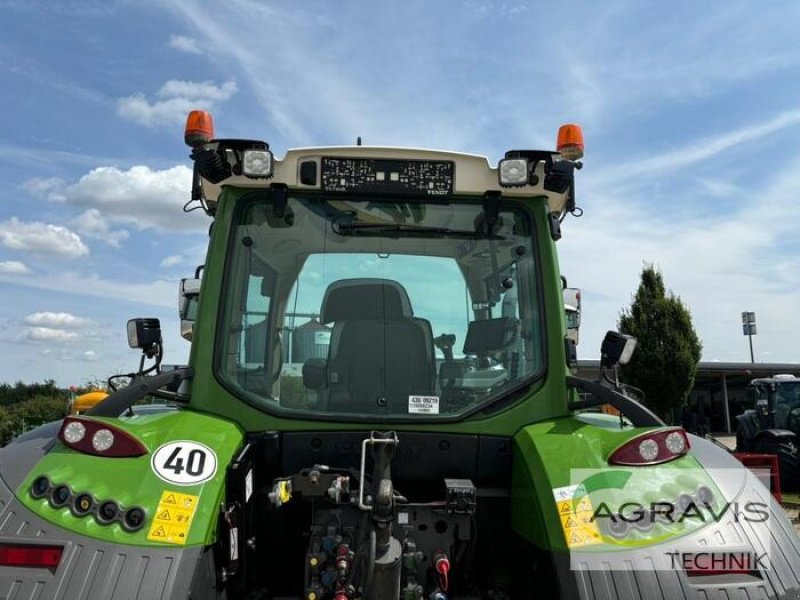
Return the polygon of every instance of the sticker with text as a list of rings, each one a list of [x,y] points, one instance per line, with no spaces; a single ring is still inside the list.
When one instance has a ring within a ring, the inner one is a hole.
[[[192,485],[202,483],[209,480],[217,473],[217,457],[213,450],[204,445],[197,442],[183,440],[167,443],[158,448],[152,457],[151,464],[154,473],[163,480],[173,484],[182,485]]]
[[[409,396],[409,403],[408,412],[411,414],[439,414],[439,397],[435,396],[413,396]]]
[[[185,545],[191,523],[197,507],[198,496],[185,494],[175,491],[165,490],[162,494],[147,536],[148,540],[158,542]]]
[[[593,507],[584,487],[580,485],[571,485],[557,488],[553,488],[553,494],[561,525],[568,548],[598,544],[602,543],[602,538],[597,526],[593,519]]]

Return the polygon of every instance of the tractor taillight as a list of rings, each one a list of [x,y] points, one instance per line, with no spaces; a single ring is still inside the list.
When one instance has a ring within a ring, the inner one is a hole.
[[[64,420],[58,437],[69,447],[81,452],[93,455],[118,458],[142,456],[147,453],[146,448],[135,438],[127,432],[106,423],[83,418],[68,417]]]
[[[4,566],[21,567],[35,567],[55,569],[59,564],[64,547],[58,546],[32,545],[5,545],[0,545],[0,565]]]
[[[633,466],[644,465],[651,465],[663,463],[685,455],[689,448],[689,441],[685,431],[679,428],[654,431],[631,439],[612,453],[608,461],[612,464]]]

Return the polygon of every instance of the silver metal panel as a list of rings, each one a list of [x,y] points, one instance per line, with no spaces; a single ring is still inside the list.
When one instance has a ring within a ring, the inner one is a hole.
[[[690,579],[681,569],[672,569],[667,552],[675,550],[675,542],[622,552],[604,553],[572,552],[572,571],[568,561],[559,561],[559,569],[562,582],[574,577],[580,599],[637,598],[672,600],[737,600],[800,599],[800,541],[785,513],[778,503],[769,497],[770,514],[767,523],[755,523],[735,518],[730,510],[720,522],[708,526],[682,540],[687,547],[712,547],[716,549],[745,550],[768,552],[770,568],[762,572],[763,579],[753,577],[721,575]],[[708,441],[691,436],[692,452],[705,469],[715,469],[715,481],[728,499],[738,497],[744,492],[757,492],[745,486],[760,484],[754,478],[740,477],[742,465],[726,452]]]
[[[29,511],[16,500],[7,486],[0,482],[0,543],[53,544],[64,545],[64,551],[58,569],[0,567],[0,597],[4,600],[150,600],[165,599],[184,600],[189,597],[195,571],[203,554],[203,548],[174,548],[126,546],[79,536],[48,523]]]

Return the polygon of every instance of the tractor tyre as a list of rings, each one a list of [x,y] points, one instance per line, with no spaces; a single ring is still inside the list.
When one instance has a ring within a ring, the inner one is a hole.
[[[761,438],[755,443],[754,453],[775,454],[778,459],[781,488],[784,491],[796,491],[800,490],[800,448],[797,443],[797,439],[775,438],[770,436],[766,436]]]
[[[735,452],[746,452],[750,451],[752,440],[747,435],[743,427],[740,425],[736,430],[736,445]]]

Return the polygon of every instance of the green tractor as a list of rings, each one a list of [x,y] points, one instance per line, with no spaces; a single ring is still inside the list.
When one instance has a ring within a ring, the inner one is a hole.
[[[788,519],[757,478],[717,445],[665,424],[607,378],[597,383],[575,377],[575,341],[568,334],[556,246],[565,216],[576,213],[574,177],[584,150],[578,126],[562,127],[556,151],[511,150],[494,169],[484,157],[449,152],[355,146],[291,150],[279,161],[263,141],[215,138],[208,113],[192,112],[185,131],[195,169],[191,200],[213,221],[202,276],[181,282],[181,330],[193,343],[188,367],[161,369],[161,328],[155,319],[132,319],[128,327],[129,344],[143,351],[138,375],[89,412],[31,431],[0,451],[0,597],[11,599],[331,600],[797,598],[800,591],[800,543]],[[628,360],[635,340],[610,331],[601,348],[604,369]],[[148,395],[166,398],[173,408],[144,411],[130,409]],[[617,416],[600,412],[604,404],[617,408]]]
[[[800,379],[791,374],[781,374],[773,377],[755,378],[748,387],[748,394],[753,403],[753,407],[737,417],[736,439],[738,453],[771,454],[777,456],[781,488],[790,491],[800,490],[800,400]]]

